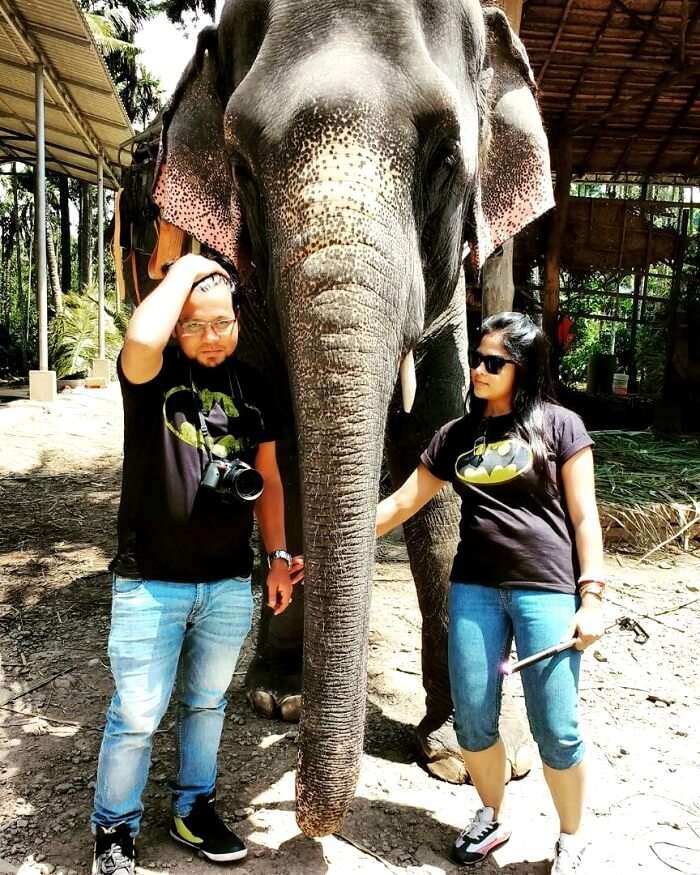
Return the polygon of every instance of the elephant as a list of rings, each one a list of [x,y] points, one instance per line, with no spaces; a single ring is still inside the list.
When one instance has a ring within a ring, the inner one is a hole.
[[[251,701],[261,712],[297,719],[303,696],[296,784],[298,823],[305,834],[316,837],[336,831],[354,795],[363,747],[370,589],[375,546],[374,523],[383,453],[396,486],[410,473],[437,427],[464,413],[468,378],[463,266],[478,272],[489,253],[553,205],[548,149],[526,51],[499,8],[482,8],[476,0],[227,0],[217,25],[200,32],[196,50],[165,110],[153,194],[162,219],[235,264],[244,288],[241,354],[271,374],[278,410],[290,426],[277,448],[287,490],[288,546],[305,554],[305,590],[283,616],[263,619],[257,653],[246,680]],[[403,528],[423,620],[422,663],[427,712],[417,731],[428,756],[436,751],[452,709],[446,667],[446,598],[450,565],[457,541],[458,505],[445,490]]]

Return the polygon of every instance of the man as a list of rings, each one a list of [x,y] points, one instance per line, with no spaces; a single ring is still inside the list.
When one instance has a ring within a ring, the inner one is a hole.
[[[291,603],[293,583],[303,576],[303,561],[286,553],[282,486],[276,460],[274,415],[258,374],[233,360],[239,334],[237,287],[217,262],[188,254],[173,264],[162,283],[139,305],[131,318],[118,364],[125,416],[123,481],[118,521],[118,551],[111,567],[114,573],[109,653],[115,685],[100,752],[92,823],[95,836],[93,875],[131,875],[134,871],[134,842],[143,812],[142,795],[147,780],[152,740],[176,685],[178,758],[172,793],[171,837],[210,860],[221,862],[243,859],[248,851],[217,815],[214,806],[217,755],[226,705],[225,696],[242,644],[250,628],[253,506],[268,556],[268,607],[278,615]]]

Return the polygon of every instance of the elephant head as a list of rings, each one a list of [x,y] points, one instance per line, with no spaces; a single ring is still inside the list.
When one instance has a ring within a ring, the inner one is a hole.
[[[472,0],[228,0],[217,28],[206,29],[164,116],[161,158],[154,195],[164,218],[235,261],[266,301],[272,333],[287,362],[299,439],[306,576],[305,591],[304,699],[297,778],[297,820],[306,834],[321,835],[337,829],[355,790],[364,734],[369,603],[376,506],[385,421],[401,362],[453,297],[466,255],[477,268],[495,247],[553,204],[547,146],[534,95],[534,84],[525,51],[500,10],[483,8]]]

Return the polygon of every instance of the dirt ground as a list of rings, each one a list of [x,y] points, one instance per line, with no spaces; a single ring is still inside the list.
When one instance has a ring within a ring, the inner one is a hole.
[[[111,599],[107,567],[114,541],[121,443],[121,412],[117,389],[65,392],[53,407],[17,401],[0,405],[0,865],[0,872],[86,874],[92,846],[87,827],[101,730],[112,686],[105,652]],[[340,835],[317,841],[301,836],[294,821],[295,726],[256,719],[246,704],[242,683],[252,647],[245,648],[232,687],[220,758],[219,807],[250,845],[249,858],[233,868],[240,875],[344,875],[348,873],[426,875],[455,872],[445,853],[477,804],[475,790],[435,782],[414,761],[411,728],[423,714],[419,664],[419,613],[408,569],[399,552],[392,560],[377,562],[372,606],[367,727],[364,762],[355,800]],[[604,611],[610,625],[624,615],[638,620],[650,636],[647,644],[634,643],[634,633],[613,628],[586,656],[581,687],[582,711],[589,747],[591,809],[588,819],[591,873],[700,873],[700,776],[697,728],[700,704],[696,667],[700,649],[700,557],[668,555],[654,565],[637,566],[632,556],[607,557],[612,589]],[[528,778],[510,786],[508,812],[514,835],[479,871],[541,875],[547,871],[557,828],[538,764]],[[173,768],[172,716],[168,713],[156,740],[140,848],[141,873],[211,873],[213,868],[172,844],[165,835],[168,813],[166,781]],[[523,707],[520,680],[507,680],[505,693]]]

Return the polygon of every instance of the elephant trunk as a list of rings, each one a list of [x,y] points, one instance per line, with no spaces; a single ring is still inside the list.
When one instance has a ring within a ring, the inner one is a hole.
[[[364,734],[370,594],[375,539],[374,528],[386,412],[396,373],[396,363],[387,361],[386,340],[372,339],[364,353],[355,346],[366,326],[340,344],[336,335],[332,352],[318,351],[324,340],[319,337],[309,344],[306,363],[302,360],[292,364],[297,376],[295,391],[300,441],[305,564],[304,694],[297,779],[297,822],[307,835],[319,836],[337,831],[354,794],[362,754]],[[334,290],[354,297],[353,309],[357,308],[357,290]]]
[[[337,831],[355,792],[363,748],[371,578],[374,556],[376,507],[387,409],[396,380],[401,350],[401,319],[395,308],[406,279],[383,258],[384,274],[367,267],[379,255],[351,242],[316,244],[314,231],[305,230],[305,254],[285,272],[286,338],[299,437],[305,560],[304,687],[297,780],[297,821],[305,834],[316,837]]]

